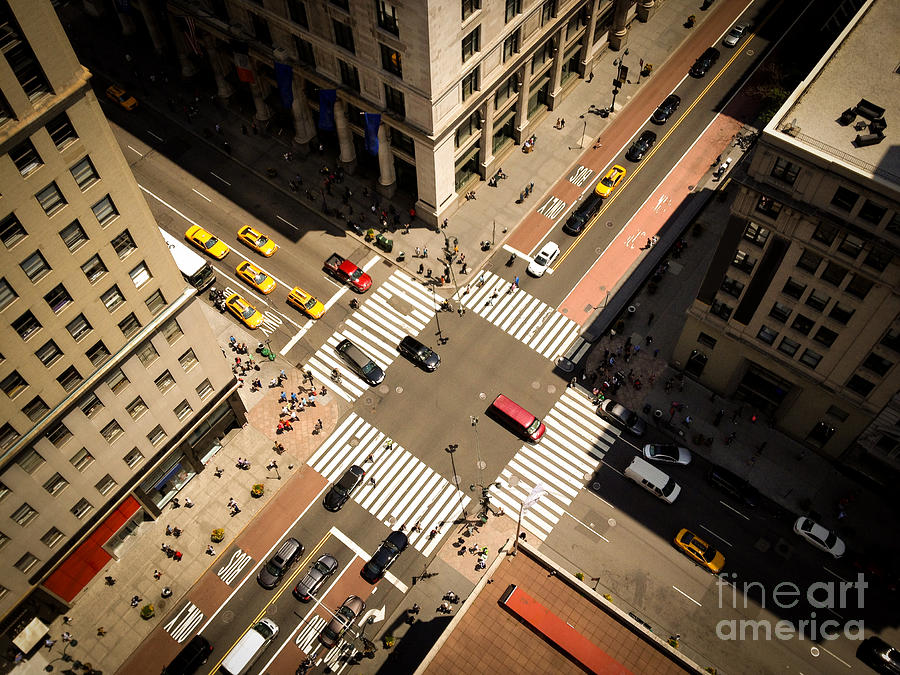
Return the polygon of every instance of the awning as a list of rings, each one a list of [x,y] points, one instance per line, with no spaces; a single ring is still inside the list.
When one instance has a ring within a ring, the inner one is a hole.
[[[33,618],[29,623],[13,640],[13,644],[21,650],[24,654],[28,654],[49,632],[49,627],[37,618]]]

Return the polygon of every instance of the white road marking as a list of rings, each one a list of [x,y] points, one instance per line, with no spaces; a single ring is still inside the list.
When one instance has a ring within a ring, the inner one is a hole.
[[[702,604],[683,591],[677,587],[673,585],[672,588],[679,593],[692,602],[695,603],[698,607],[702,607]]]

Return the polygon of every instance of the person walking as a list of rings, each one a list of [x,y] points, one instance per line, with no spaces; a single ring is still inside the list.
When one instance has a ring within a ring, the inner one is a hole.
[[[206,554],[211,556],[215,556],[216,554],[214,549],[212,545],[208,545],[206,550]]]
[[[101,626],[97,628],[97,637],[101,637],[105,636],[107,632],[103,626]]]

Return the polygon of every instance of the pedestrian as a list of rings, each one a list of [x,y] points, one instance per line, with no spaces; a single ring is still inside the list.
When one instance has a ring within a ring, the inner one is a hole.
[[[565,119],[563,118],[559,121],[561,121],[561,128],[564,128],[565,126]]]
[[[321,430],[323,429],[323,424],[321,419],[317,419],[317,421],[315,425],[316,429]]]
[[[374,465],[374,453],[370,453],[367,457],[364,463],[373,463]]]
[[[285,380],[288,378],[284,369],[281,369],[279,375],[279,379],[284,380]]]
[[[49,637],[47,637],[44,642],[44,645],[49,651],[55,643],[55,642],[56,641]]]
[[[427,247],[423,247],[422,252],[422,257],[424,258],[428,258],[428,251]]]
[[[374,477],[370,477],[368,483],[373,487],[377,486],[376,485],[376,481]]]
[[[173,531],[172,526],[167,524],[166,529],[166,536],[171,536]]]
[[[138,595],[134,595],[131,600],[131,607],[135,607],[139,604],[142,599]]]
[[[415,249],[415,257],[419,258],[421,250],[419,246],[416,246]]]
[[[170,597],[173,593],[170,587],[167,586],[162,590],[161,595],[162,598],[166,598]]]
[[[649,346],[653,341],[653,339],[651,335],[647,335],[645,338],[645,342],[646,346]]]
[[[569,382],[567,388],[572,388],[576,386],[577,382],[577,377],[573,376]]]
[[[64,643],[68,643],[72,640],[72,636],[70,632],[66,631],[62,634],[61,638]]]
[[[555,128],[560,129],[561,127],[561,118],[557,118],[556,125],[555,123]]]
[[[221,478],[224,472],[223,468],[217,466],[215,471],[214,473],[215,477],[220,478]]]
[[[186,508],[191,508],[194,506],[194,502],[189,498],[185,497],[185,502],[184,504]]]
[[[105,578],[105,582],[107,586],[112,586],[116,583],[116,579],[114,577],[107,575]]]
[[[158,569],[156,570],[154,570],[153,576],[155,580],[159,580],[161,578],[162,574]]]
[[[292,431],[292,425],[290,419],[288,419],[284,421],[283,430],[286,431]]]
[[[290,410],[287,406],[283,406],[281,410],[281,416],[287,416],[290,414]]]
[[[67,615],[63,616],[63,621],[64,625],[71,625],[72,621],[71,617]]]
[[[173,556],[174,560],[179,562],[181,561],[183,556],[182,552],[176,550]]]
[[[97,628],[97,637],[101,637],[105,636],[107,632],[103,626]]]
[[[689,427],[692,422],[692,418],[690,415],[686,415],[682,423],[683,423],[684,426]]]
[[[232,497],[230,497],[227,505],[229,509],[234,507],[236,504],[236,500]]]
[[[734,441],[736,437],[736,432],[731,432],[727,437],[725,441],[725,444],[730,446]]]
[[[648,316],[647,326],[651,325],[655,317],[655,314],[652,312],[650,312]]]
[[[725,413],[724,409],[720,409],[716,414],[713,423],[714,426],[718,427],[720,423],[723,418]]]
[[[287,400],[286,392],[285,391],[281,391],[278,402],[286,402]]]
[[[388,438],[384,444],[384,448],[389,451],[392,450],[393,444],[392,438]]]
[[[208,545],[206,550],[206,554],[211,556],[215,556],[215,551],[212,545]]]
[[[277,461],[273,459],[270,463],[266,466],[267,470],[277,469],[278,467]]]

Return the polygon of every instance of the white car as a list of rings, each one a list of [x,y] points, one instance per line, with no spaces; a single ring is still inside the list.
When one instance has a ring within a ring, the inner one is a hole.
[[[794,531],[815,547],[829,553],[835,558],[839,558],[845,553],[846,549],[845,543],[833,532],[805,516],[800,516],[794,524]]]
[[[535,277],[541,277],[547,269],[556,259],[560,253],[560,249],[558,245],[551,241],[547,241],[537,254],[527,268],[527,273]]]
[[[747,31],[748,27],[746,24],[738,24],[733,26],[723,40],[723,45],[727,47],[734,47],[743,37]]]

